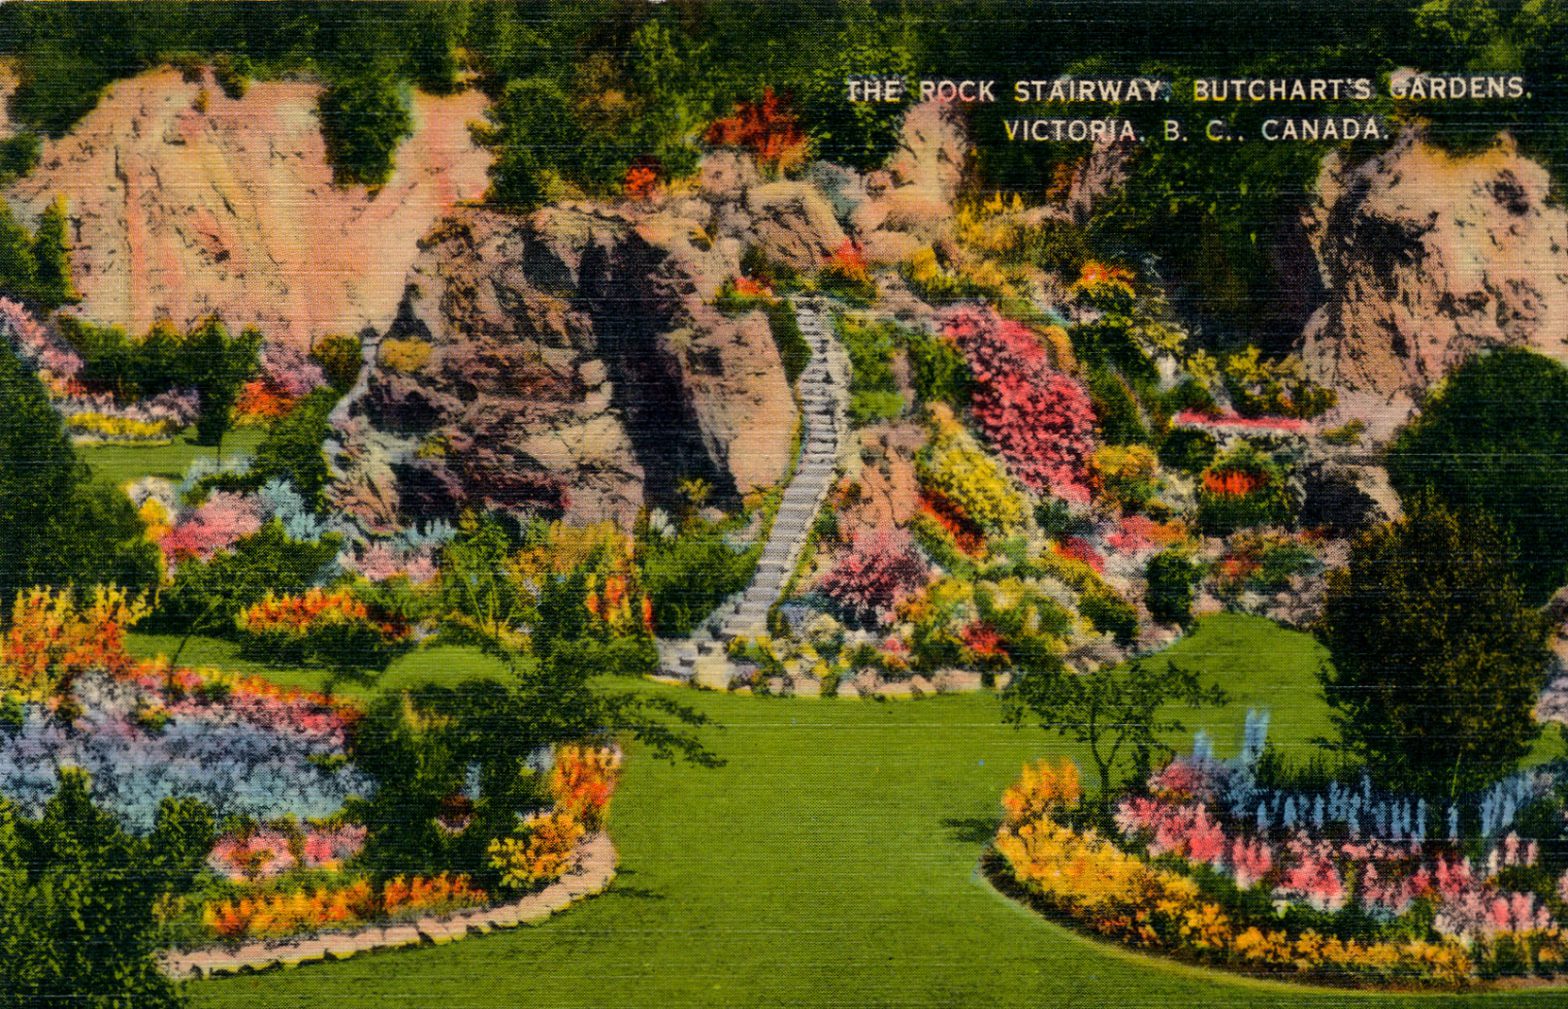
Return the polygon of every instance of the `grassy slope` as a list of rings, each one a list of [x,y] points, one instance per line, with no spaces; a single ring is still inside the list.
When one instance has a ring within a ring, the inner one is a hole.
[[[998,896],[976,873],[977,858],[995,823],[999,793],[1025,759],[1072,750],[1038,730],[1005,728],[990,695],[950,696],[912,703],[781,700],[679,692],[722,726],[707,736],[729,763],[716,771],[633,758],[613,818],[623,868],[611,892],[541,925],[437,948],[378,954],[336,964],[192,985],[196,1006],[389,1006],[496,1007],[800,1006],[911,1007],[1074,1005],[1332,1006],[1388,999],[1240,979],[1141,956],[1080,937]],[[1212,618],[1170,654],[1228,682],[1237,699],[1223,712],[1191,721],[1216,728],[1222,749],[1234,745],[1247,704],[1269,703],[1281,741],[1302,743],[1328,725],[1312,677],[1319,656],[1309,640],[1248,617]],[[1561,1005],[1562,992],[1420,998],[1423,1006],[1506,999],[1512,1004]]]

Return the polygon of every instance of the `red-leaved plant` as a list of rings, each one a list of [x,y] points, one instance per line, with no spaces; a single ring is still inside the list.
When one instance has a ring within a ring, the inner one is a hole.
[[[895,528],[880,528],[857,535],[815,587],[838,606],[848,621],[865,627],[888,623],[898,602],[926,585],[930,576],[929,566],[906,530]]]

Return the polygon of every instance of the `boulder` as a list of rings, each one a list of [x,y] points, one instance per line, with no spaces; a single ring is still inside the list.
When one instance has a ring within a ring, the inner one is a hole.
[[[1301,349],[1312,378],[1339,391],[1338,417],[1365,419],[1370,437],[1382,438],[1400,424],[1430,387],[1470,355],[1493,346],[1523,346],[1568,363],[1568,210],[1548,202],[1551,181],[1545,167],[1524,157],[1507,137],[1480,155],[1455,157],[1425,142],[1418,131],[1408,131],[1378,157],[1353,165],[1330,153],[1318,179],[1318,198],[1305,223],[1327,299],[1308,320]]]

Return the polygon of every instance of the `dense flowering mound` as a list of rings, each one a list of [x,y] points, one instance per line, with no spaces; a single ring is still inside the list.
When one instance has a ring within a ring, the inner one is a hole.
[[[705,133],[705,141],[711,145],[741,147],[752,151],[761,165],[785,172],[804,164],[809,154],[809,140],[785,101],[769,87],[758,102],[745,101],[738,103],[732,116],[715,120]]]
[[[843,612],[847,620],[865,626],[887,624],[899,602],[925,586],[930,578],[930,567],[916,546],[907,530],[888,526],[860,533],[836,559],[833,565],[819,580],[816,587]]]
[[[1115,838],[1108,838],[1076,815],[1076,796],[1042,786],[1065,778],[1031,769],[1003,800],[1010,816],[997,838],[997,850],[1016,881],[1030,894],[1103,935],[1232,967],[1363,983],[1460,983],[1505,975],[1553,976],[1568,970],[1568,932],[1561,923],[1568,897],[1568,876],[1548,867],[1539,845],[1512,832],[1513,821],[1536,800],[1554,801],[1555,772],[1524,772],[1441,812],[1419,799],[1378,792],[1366,778],[1355,788],[1335,783],[1320,791],[1259,788],[1254,773],[1267,718],[1252,717],[1242,757],[1221,763],[1202,745],[1149,779],[1146,794],[1125,797],[1114,807]]]
[[[171,566],[188,559],[209,560],[215,553],[232,548],[238,541],[259,531],[263,523],[261,505],[255,498],[224,491],[216,491],[204,503],[182,518],[163,538],[159,544]]]
[[[202,924],[217,938],[228,941],[283,938],[305,932],[360,927],[375,921],[405,919],[487,905],[489,898],[487,892],[473,885],[468,876],[444,873],[434,876],[395,877],[378,889],[365,877],[346,882],[209,902],[202,907]]]
[[[1047,351],[1028,328],[997,315],[993,310],[965,306],[948,313],[941,334],[963,351],[974,379],[972,406],[974,418],[982,434],[1001,454],[1016,478],[1035,493],[1051,492],[1067,500],[1083,504],[1090,499],[1090,482],[1087,466],[1094,449],[1094,413],[1088,393],[1077,381],[1051,367]]]

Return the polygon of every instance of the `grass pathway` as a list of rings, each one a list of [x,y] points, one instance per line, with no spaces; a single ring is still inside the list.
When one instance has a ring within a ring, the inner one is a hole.
[[[612,819],[623,870],[610,892],[539,926],[435,948],[379,954],[279,973],[200,983],[190,988],[195,1006],[274,1007],[590,1007],[791,1006],[852,1007],[1171,1006],[1330,1006],[1395,1000],[1244,980],[1141,956],[1080,937],[1003,899],[975,874],[976,861],[998,815],[997,797],[1023,761],[1064,747],[1039,730],[1004,727],[993,696],[950,695],[913,703],[836,702],[682,693],[723,727],[708,736],[729,763],[717,771],[632,758]],[[1270,703],[1277,735],[1288,745],[1321,733],[1327,721],[1311,680],[1319,655],[1309,640],[1248,617],[1213,619],[1167,655],[1225,677],[1234,696],[1232,706],[1194,721],[1212,725],[1222,747],[1233,746],[1247,704]],[[1563,1005],[1562,991],[1410,998],[1424,1006],[1459,1004]]]

